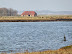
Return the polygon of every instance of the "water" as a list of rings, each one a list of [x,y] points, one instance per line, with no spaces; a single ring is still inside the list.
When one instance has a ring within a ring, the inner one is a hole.
[[[72,22],[71,21],[69,22],[64,22],[60,21],[62,22],[0,22],[0,52],[7,51],[5,52],[10,52],[11,49],[13,52],[25,52],[23,51],[28,50],[29,52],[36,51],[49,50],[47,49],[55,50],[65,46],[72,45]],[[64,34],[66,37],[67,41],[63,41],[64,39]]]

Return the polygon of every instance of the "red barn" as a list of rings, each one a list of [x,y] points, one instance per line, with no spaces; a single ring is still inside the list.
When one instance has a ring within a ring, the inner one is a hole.
[[[34,11],[25,11],[20,15],[23,16],[34,16],[32,17],[37,16],[37,13]]]

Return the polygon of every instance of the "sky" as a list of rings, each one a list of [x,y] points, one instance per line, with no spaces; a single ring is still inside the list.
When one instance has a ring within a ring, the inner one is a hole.
[[[8,8],[12,8],[15,9],[19,11],[26,10],[44,10],[57,11],[72,11],[72,0],[0,0],[0,8],[4,7]]]

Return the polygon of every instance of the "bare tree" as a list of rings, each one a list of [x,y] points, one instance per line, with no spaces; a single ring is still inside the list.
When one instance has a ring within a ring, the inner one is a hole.
[[[0,8],[0,16],[16,16],[17,14],[17,10],[13,10],[12,8],[6,9],[8,8]]]

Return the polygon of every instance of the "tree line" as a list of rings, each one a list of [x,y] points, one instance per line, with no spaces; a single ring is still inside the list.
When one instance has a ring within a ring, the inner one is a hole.
[[[11,8],[0,8],[0,16],[17,16],[18,14],[17,15],[18,11]]]

